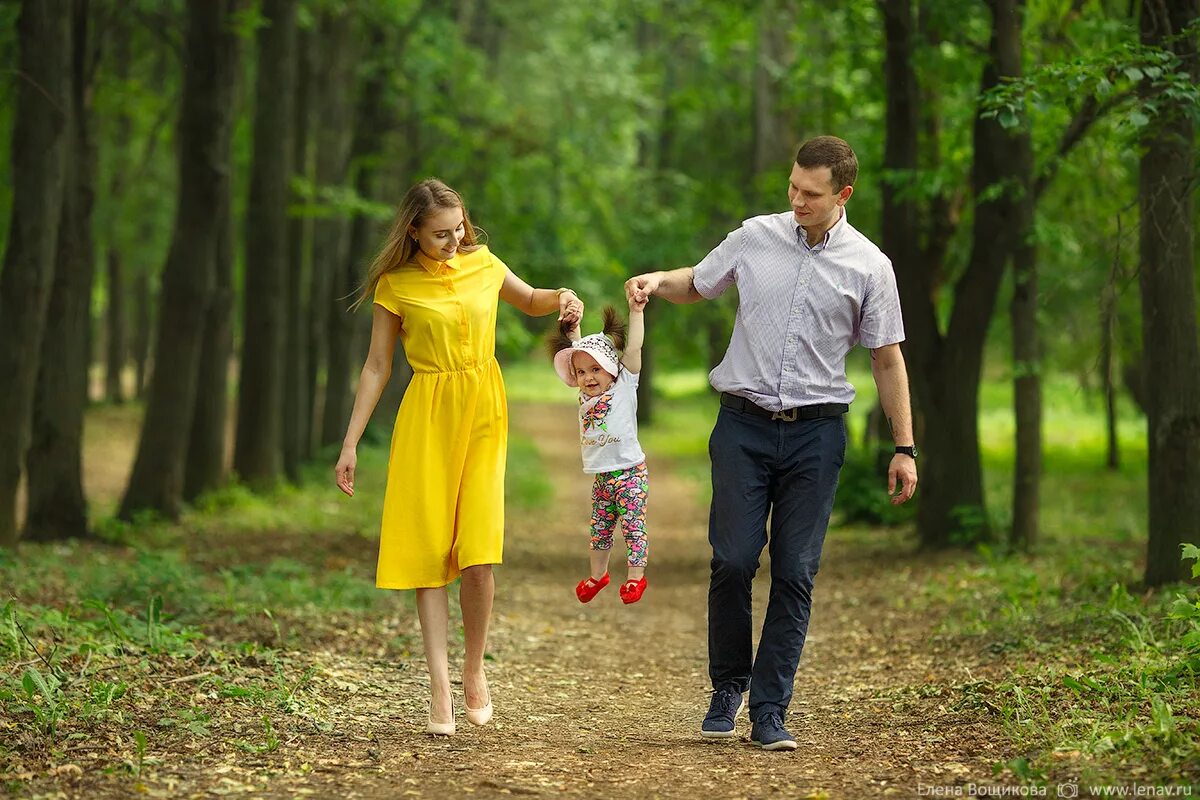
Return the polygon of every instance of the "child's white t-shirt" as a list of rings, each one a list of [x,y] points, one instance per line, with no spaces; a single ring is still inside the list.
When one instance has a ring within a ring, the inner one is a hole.
[[[641,463],[646,459],[637,437],[637,391],[639,376],[622,366],[613,385],[599,396],[590,398],[581,393],[579,410],[580,438],[584,472],[590,474],[628,469]]]

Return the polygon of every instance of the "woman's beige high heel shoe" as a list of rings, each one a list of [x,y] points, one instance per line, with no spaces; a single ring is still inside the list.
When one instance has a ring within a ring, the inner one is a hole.
[[[476,726],[484,726],[492,719],[493,713],[493,706],[491,700],[489,687],[488,694],[488,702],[481,708],[473,709],[466,705],[466,716],[469,723]]]
[[[476,709],[466,708],[466,716],[469,723],[476,726],[484,726],[492,719],[493,713],[493,706],[489,697],[488,703],[482,708]]]
[[[442,736],[451,736],[455,734],[456,726],[453,716],[449,722],[435,722],[432,718],[432,710],[430,709],[426,731],[428,734]]]

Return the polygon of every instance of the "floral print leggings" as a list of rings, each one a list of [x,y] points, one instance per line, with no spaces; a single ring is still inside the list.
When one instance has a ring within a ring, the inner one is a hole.
[[[596,474],[592,490],[593,510],[590,530],[591,534],[590,549],[595,550],[610,550],[613,545],[614,532],[620,516],[627,549],[628,565],[634,567],[643,567],[647,565],[648,545],[645,529],[645,510],[648,487],[648,474],[646,464],[642,463],[630,468]]]

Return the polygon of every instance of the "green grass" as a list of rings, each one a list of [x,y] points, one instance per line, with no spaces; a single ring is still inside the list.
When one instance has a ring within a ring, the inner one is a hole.
[[[1200,668],[1200,597],[1194,587],[1178,587],[1155,593],[1136,591],[1138,543],[1057,537],[1034,556],[1012,557],[985,550],[944,570],[939,579],[922,588],[921,606],[944,614],[943,632],[991,655],[1007,667],[1001,677],[962,687],[962,702],[985,708],[997,717],[1022,755],[1022,767],[1033,781],[1054,782],[1072,777],[1093,785],[1128,782],[1186,784],[1200,780],[1200,697],[1196,671]]]
[[[331,454],[305,470],[302,483],[259,495],[235,485],[210,495],[175,522],[145,517],[131,524],[105,517],[97,526],[104,540],[22,545],[18,552],[0,550],[0,732],[0,773],[20,772],[31,763],[64,761],[65,749],[82,740],[102,741],[116,756],[109,769],[137,777],[147,760],[147,741],[157,753],[205,742],[257,755],[279,748],[281,727],[300,723],[331,731],[327,706],[313,680],[320,662],[316,654],[329,649],[402,663],[421,650],[413,632],[397,633],[397,618],[413,619],[412,592],[383,592],[374,587],[375,556],[388,456],[386,437],[375,433],[360,446],[355,498],[344,497],[332,484]],[[547,503],[553,493],[533,442],[516,434],[511,438],[506,503],[516,511]],[[219,720],[244,719],[249,712],[256,726],[220,743],[213,727]],[[206,697],[203,711],[191,699],[198,690]]]

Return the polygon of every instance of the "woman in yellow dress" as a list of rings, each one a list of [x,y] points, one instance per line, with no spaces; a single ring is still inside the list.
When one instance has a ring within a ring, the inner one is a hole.
[[[416,183],[405,196],[383,248],[373,262],[357,305],[374,296],[371,340],[335,475],[338,488],[353,497],[357,444],[389,378],[395,343],[398,336],[414,373],[396,417],[391,446],[380,538],[377,587],[415,590],[431,690],[428,733],[451,735],[455,727],[448,666],[448,583],[461,576],[460,599],[465,637],[463,680],[467,720],[481,726],[490,720],[493,706],[482,666],[495,588],[491,565],[502,563],[505,473],[508,417],[503,379],[494,354],[498,299],[536,317],[558,311],[560,319],[575,323],[582,317],[583,304],[570,289],[534,289],[518,277],[477,238],[461,196],[438,179]]]

